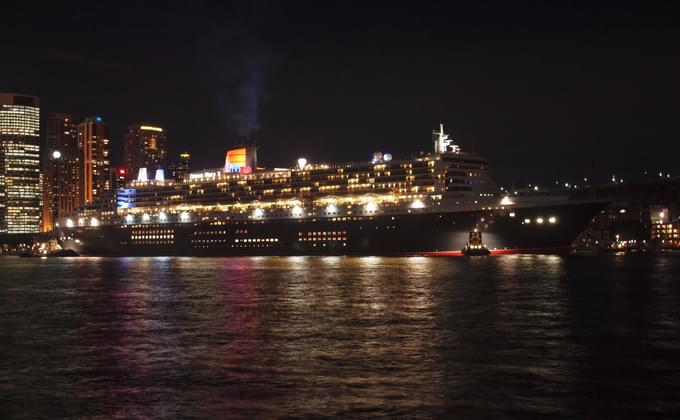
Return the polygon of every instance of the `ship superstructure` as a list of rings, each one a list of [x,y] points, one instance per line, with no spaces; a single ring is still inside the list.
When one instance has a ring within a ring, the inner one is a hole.
[[[492,178],[487,160],[475,154],[464,153],[441,128],[433,135],[435,153],[419,155],[409,159],[392,159],[391,155],[377,152],[370,161],[341,163],[311,163],[302,158],[294,168],[272,169],[258,168],[254,147],[241,147],[228,151],[224,168],[193,173],[183,182],[158,178],[149,181],[144,175],[117,192],[117,212],[113,216],[83,214],[61,220],[65,242],[85,253],[138,254],[204,254],[233,255],[258,253],[289,254],[325,253],[435,253],[458,249],[466,242],[456,243],[461,232],[466,238],[471,226],[480,225],[491,245],[504,250],[551,247],[553,242],[545,240],[552,231],[556,246],[567,246],[579,230],[573,228],[560,207],[578,209],[564,197],[519,200],[501,194]],[[602,203],[587,203],[581,215],[577,210],[579,226],[587,224]],[[531,246],[529,233],[536,225],[545,225],[544,239]],[[514,230],[525,225],[523,237],[508,240],[499,228]],[[86,239],[94,234],[100,234],[98,244]]]

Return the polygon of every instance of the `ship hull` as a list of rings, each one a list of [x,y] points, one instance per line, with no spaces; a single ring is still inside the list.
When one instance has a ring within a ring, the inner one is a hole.
[[[220,220],[180,223],[121,225],[104,225],[96,227],[78,227],[61,230],[62,246],[84,255],[150,256],[325,255],[461,255],[460,249],[466,244],[470,230],[477,227],[481,230],[486,247],[494,254],[531,252],[536,253],[558,253],[567,251],[575,238],[606,204],[601,202],[583,202],[558,205],[502,210],[486,210],[458,212],[395,214],[355,217],[285,219],[237,221]]]

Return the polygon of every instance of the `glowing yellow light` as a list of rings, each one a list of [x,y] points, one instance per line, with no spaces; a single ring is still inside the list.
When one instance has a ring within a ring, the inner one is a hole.
[[[159,127],[143,125],[139,127],[141,130],[148,131],[163,132],[163,129]]]
[[[377,204],[372,201],[369,201],[365,206],[365,210],[369,212],[373,212],[377,211],[378,207]]]
[[[90,226],[99,226],[99,221],[94,217],[92,217],[90,221]]]
[[[552,216],[554,217],[550,217],[548,220],[550,224],[552,224],[556,223],[557,220],[556,217]]]
[[[182,222],[186,222],[190,221],[190,216],[188,212],[184,211],[180,213],[180,221]]]
[[[536,221],[538,224],[542,224],[544,221],[544,219],[539,217],[539,218],[536,219]]]
[[[507,196],[506,196],[501,200],[500,205],[506,206],[504,205],[512,205],[515,203]]]

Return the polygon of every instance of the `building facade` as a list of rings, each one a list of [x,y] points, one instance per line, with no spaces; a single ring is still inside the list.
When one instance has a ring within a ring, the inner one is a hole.
[[[109,144],[109,126],[101,117],[88,117],[78,125],[78,133],[79,177],[79,206],[106,206],[110,203],[112,191],[110,177]]]
[[[177,181],[182,181],[189,176],[190,168],[190,154],[186,152],[179,154],[178,159],[169,167],[170,173],[171,178]]]
[[[144,124],[133,124],[129,126],[124,139],[124,156],[127,173],[127,180],[135,179],[138,175],[141,168],[146,168],[146,171],[152,178],[158,169],[165,169],[166,149],[166,131],[161,127]]]
[[[63,113],[48,113],[45,121],[46,145],[43,155],[43,231],[48,232],[54,229],[54,225],[59,218],[73,212],[80,204],[80,190],[79,186],[80,172],[80,163],[78,147],[77,125],[72,115]]]
[[[39,232],[40,228],[42,208],[42,198],[40,166],[40,117],[39,98],[35,96],[11,93],[0,93],[0,233],[32,233]]]
[[[672,218],[668,207],[660,206],[653,206],[650,208],[651,232],[651,239],[657,248],[665,249],[670,248],[676,248],[680,247],[680,220],[676,217]]]

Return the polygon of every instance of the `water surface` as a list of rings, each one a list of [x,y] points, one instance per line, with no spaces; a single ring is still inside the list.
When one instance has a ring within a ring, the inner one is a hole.
[[[680,257],[599,257],[505,256],[487,258],[275,257],[233,258],[92,258],[38,259],[0,258],[0,414],[3,418],[70,417],[283,417],[287,416],[402,417],[483,417],[616,418],[671,417],[680,410]]]

